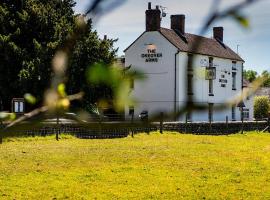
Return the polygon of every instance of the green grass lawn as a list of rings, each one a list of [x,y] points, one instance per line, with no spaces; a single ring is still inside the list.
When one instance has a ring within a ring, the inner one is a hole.
[[[242,135],[220,136],[204,136],[184,135],[169,133],[161,135],[156,132],[149,135],[142,134],[122,139],[104,140],[83,140],[67,137],[57,142],[52,137],[42,138],[15,139],[4,142],[0,147],[0,199],[108,199],[270,199],[270,134],[251,133]]]

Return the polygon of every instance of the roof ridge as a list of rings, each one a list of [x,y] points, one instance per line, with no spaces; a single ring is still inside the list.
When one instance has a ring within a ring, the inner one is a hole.
[[[171,43],[177,48],[181,51],[190,52],[194,52],[191,48],[193,45],[197,40],[201,40],[201,44],[198,49],[197,48],[195,53],[205,55],[213,56],[223,58],[234,60],[236,60],[244,62],[244,60],[235,52],[228,46],[224,43],[219,41],[214,38],[210,38],[203,36],[190,33],[186,33],[182,35],[187,39],[187,43],[179,36],[175,30],[162,27],[161,27],[159,32]]]

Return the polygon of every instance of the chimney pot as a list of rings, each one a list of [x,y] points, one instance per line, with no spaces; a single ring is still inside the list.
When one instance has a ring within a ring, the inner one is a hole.
[[[185,15],[171,15],[171,29],[179,31],[180,33],[184,35],[185,33]]]
[[[148,2],[148,10],[151,10],[151,2]]]
[[[158,6],[156,6],[156,9],[151,9],[151,3],[148,3],[148,10],[146,10],[146,31],[156,31],[160,30],[161,22],[161,12]]]
[[[213,30],[213,37],[218,40],[222,42],[223,42],[223,36],[224,28],[222,27],[214,27]]]

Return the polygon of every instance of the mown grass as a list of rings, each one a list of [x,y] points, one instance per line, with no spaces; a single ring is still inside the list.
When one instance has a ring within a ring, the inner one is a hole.
[[[0,147],[0,199],[270,199],[270,134],[250,133],[242,135],[220,136],[199,136],[168,133],[161,135],[156,132],[149,135],[141,134],[131,138],[107,140],[82,140],[71,137],[66,137],[58,142],[52,137],[44,138],[14,139],[4,142]]]

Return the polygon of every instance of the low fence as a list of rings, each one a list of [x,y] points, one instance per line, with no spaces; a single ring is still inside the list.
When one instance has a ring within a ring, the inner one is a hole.
[[[214,122],[210,123],[206,122],[195,122],[191,123],[175,122],[155,123],[155,124],[159,130],[172,131],[178,132],[181,133],[189,133],[201,135],[225,135],[238,133],[244,131],[268,131],[270,130],[268,121],[255,121],[253,122],[228,122],[230,123],[222,122]]]
[[[75,123],[63,123],[59,124],[51,123],[44,123],[37,125],[39,126],[32,127],[31,124],[26,124],[22,127],[16,127],[13,129],[7,129],[9,130],[2,129],[1,134],[3,136],[44,136],[56,134],[57,136],[62,133],[73,135],[79,138],[86,139],[103,139],[122,138],[139,133],[144,132],[148,133],[152,131],[160,131],[161,133],[164,131],[172,131],[181,133],[185,133],[201,135],[225,135],[238,133],[242,131],[270,131],[269,122],[264,121],[256,122],[231,122],[227,123],[223,122],[215,122],[211,123],[203,122],[186,123],[182,122],[162,122],[154,123],[136,122],[132,123],[124,122],[108,122],[86,123],[81,124]]]

